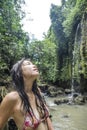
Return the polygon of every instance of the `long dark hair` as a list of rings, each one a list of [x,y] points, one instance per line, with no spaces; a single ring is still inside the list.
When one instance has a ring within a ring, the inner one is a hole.
[[[24,89],[24,82],[22,72],[21,66],[24,60],[28,60],[24,58],[23,59],[19,61],[15,64],[13,66],[11,70],[11,74],[13,83],[13,85],[15,89],[18,93],[21,99],[23,106],[23,110],[24,108],[25,112],[29,112],[30,113],[31,109],[33,113],[33,111],[30,104],[29,99]],[[45,101],[43,97],[43,95],[42,97],[38,88],[36,80],[35,80],[33,84],[32,89],[33,93],[38,97],[40,104],[39,106],[37,102],[35,103],[37,103],[37,107],[41,114],[42,113],[43,115],[43,110],[45,114],[45,107],[44,103],[45,105]]]

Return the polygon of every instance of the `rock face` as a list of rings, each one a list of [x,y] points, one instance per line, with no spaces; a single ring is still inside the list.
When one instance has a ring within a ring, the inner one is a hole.
[[[64,94],[64,90],[61,88],[56,87],[54,86],[50,86],[47,91],[47,95],[51,97],[55,97],[59,95],[63,95]]]
[[[58,87],[46,85],[44,86],[42,86],[40,87],[44,89],[40,89],[43,91],[41,92],[46,92],[46,96],[47,95],[50,97],[56,97],[56,100],[55,98],[54,103],[58,105],[63,104],[72,104],[85,105],[83,104],[87,103],[87,94],[83,95],[81,93],[75,92],[73,90],[73,93],[71,89],[65,89]]]
[[[68,98],[60,98],[55,100],[54,99],[54,103],[58,105],[62,104],[66,104],[70,101],[69,100]]]
[[[54,100],[54,103],[58,105],[62,104],[66,104],[70,105],[74,104],[75,105],[83,105],[87,103],[87,95],[75,94],[77,93],[73,94],[73,96],[67,97],[69,96],[61,98],[59,96],[58,98]]]
[[[73,75],[72,75],[75,80],[74,79],[74,83],[76,80],[77,85],[78,83],[80,87],[79,88],[75,86],[75,89],[79,89],[77,91],[79,90],[82,94],[83,93],[86,91],[87,93],[87,86],[86,88],[87,84],[87,13],[86,11],[83,15],[81,22],[78,24],[76,31],[74,46],[73,55]]]

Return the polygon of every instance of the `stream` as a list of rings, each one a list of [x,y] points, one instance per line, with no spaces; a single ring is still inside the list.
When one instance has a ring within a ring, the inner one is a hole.
[[[64,104],[58,105],[54,104],[54,99],[56,98],[53,98],[45,97],[46,101],[49,106],[51,115],[52,115],[52,122],[55,130],[87,130],[87,104],[83,105],[72,105]]]

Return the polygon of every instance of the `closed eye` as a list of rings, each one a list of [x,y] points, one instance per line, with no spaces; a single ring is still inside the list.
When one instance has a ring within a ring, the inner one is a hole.
[[[29,61],[26,61],[23,63],[25,67],[25,65],[30,65],[33,64]]]
[[[32,65],[32,63],[33,62],[29,61],[25,64],[30,65]]]

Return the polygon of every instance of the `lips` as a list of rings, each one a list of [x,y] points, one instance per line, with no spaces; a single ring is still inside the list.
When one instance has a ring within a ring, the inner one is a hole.
[[[35,71],[38,71],[38,69],[36,68],[32,69]]]

